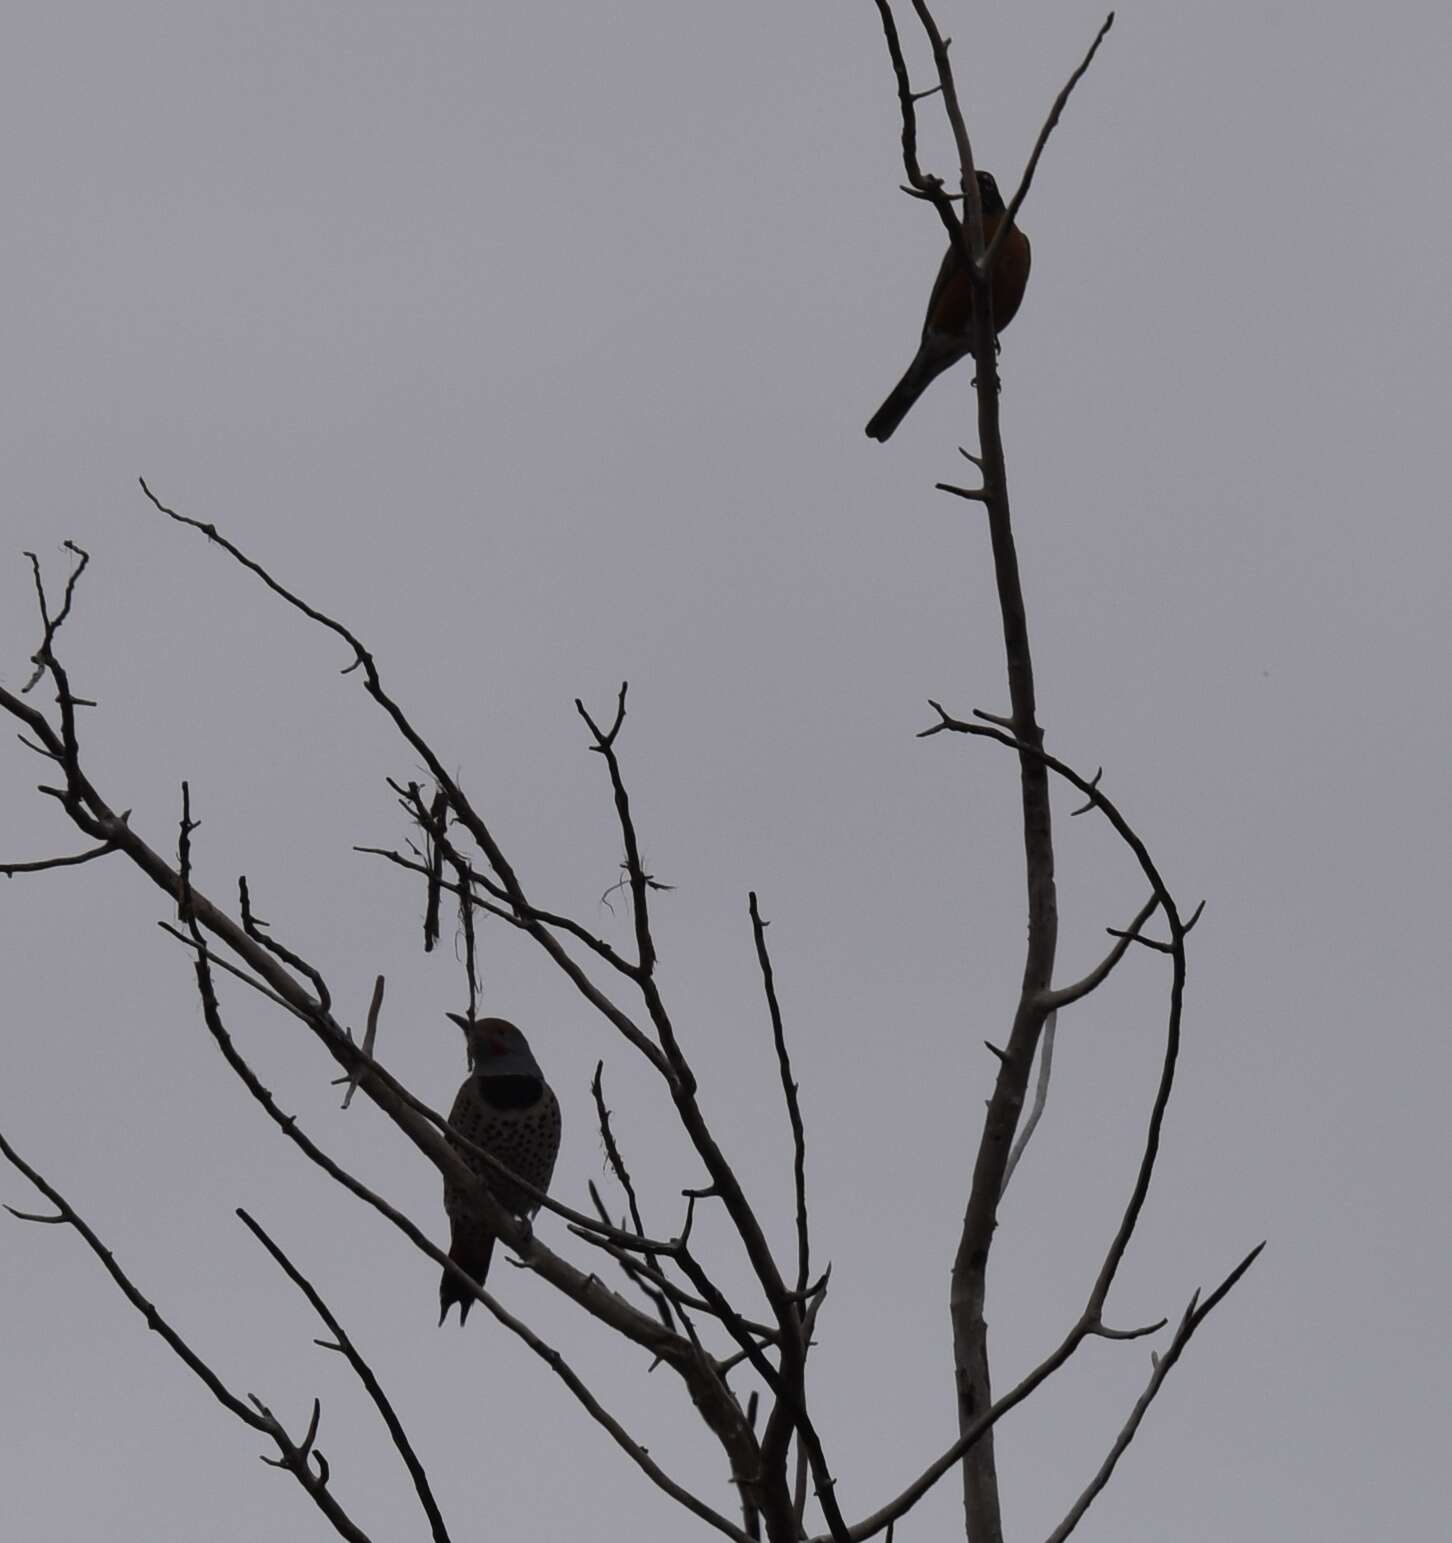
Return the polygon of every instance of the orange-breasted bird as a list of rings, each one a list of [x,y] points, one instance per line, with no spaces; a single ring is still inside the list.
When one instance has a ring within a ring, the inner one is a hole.
[[[943,259],[929,299],[920,345],[907,371],[866,426],[866,435],[884,443],[928,386],[939,374],[973,351],[973,289],[965,258],[955,241]],[[993,319],[997,330],[1003,331],[1019,309],[1029,275],[1031,256],[1029,240],[1015,224],[1007,231],[995,257],[992,272]],[[985,171],[976,172],[983,214],[985,242],[991,242],[1007,211],[994,178]]]

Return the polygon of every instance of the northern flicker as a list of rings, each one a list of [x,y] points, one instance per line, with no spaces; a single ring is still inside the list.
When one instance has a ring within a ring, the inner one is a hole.
[[[504,1019],[490,1017],[472,1021],[455,1013],[448,1015],[467,1035],[470,1074],[459,1089],[449,1117],[452,1128],[489,1153],[541,1192],[548,1189],[561,1137],[560,1107],[520,1029]],[[496,1241],[458,1187],[445,1182],[445,1206],[451,1222],[450,1258],[483,1285]],[[491,1168],[480,1157],[461,1149],[463,1160],[484,1179],[492,1196],[512,1214],[530,1218],[540,1202]],[[441,1326],[454,1302],[459,1304],[462,1325],[474,1300],[446,1269],[440,1285]]]

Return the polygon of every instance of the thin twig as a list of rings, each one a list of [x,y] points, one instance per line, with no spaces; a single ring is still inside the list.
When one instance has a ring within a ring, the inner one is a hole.
[[[1062,1543],[1074,1530],[1091,1504],[1107,1484],[1119,1460],[1133,1439],[1144,1416],[1166,1378],[1200,1324],[1248,1270],[1265,1246],[1263,1241],[1253,1249],[1202,1304],[1198,1304],[1198,1291],[1192,1299],[1167,1350],[1156,1358],[1150,1379],[1100,1468],[1063,1521],[1049,1536],[1046,1543]]]
[[[378,1024],[385,988],[385,977],[380,974],[376,978],[368,1014],[362,1048],[363,1054],[370,1062],[373,1058]],[[348,1073],[345,1079],[347,1085],[341,1108],[347,1110],[363,1074],[364,1063],[360,1062],[358,1070]]]
[[[984,255],[984,267],[990,271],[1000,242],[1013,223],[1031,185],[1040,158],[1051,134],[1058,123],[1071,94],[1090,66],[1102,42],[1112,26],[1115,18],[1112,10],[1106,17],[1083,60],[1058,95],[1041,130],[1018,187],[1009,203],[994,239]]]
[[[1136,943],[1153,951],[1165,954],[1171,954],[1175,951],[1173,942],[1167,942],[1150,938],[1133,929],[1126,930],[1106,928],[1108,934],[1122,940],[1125,944]],[[1205,902],[1201,901],[1189,918],[1185,920],[1181,929],[1183,934],[1188,934],[1203,914]]]
[[[25,862],[0,863],[0,873],[7,878],[19,873],[30,873],[87,863],[118,850],[114,842],[106,841],[85,852],[56,858]]]
[[[426,816],[426,830],[429,837],[425,918],[423,927],[425,952],[431,952],[439,940],[439,913],[443,872],[443,847],[446,839],[448,804],[447,794],[442,790],[437,790]]]
[[[1102,984],[1126,953],[1134,936],[1158,907],[1158,897],[1151,896],[1131,923],[1127,932],[1114,933],[1118,941],[1097,966],[1078,981],[1069,986],[1040,993],[1040,1001],[1052,1013],[1085,997]]]
[[[38,555],[31,551],[24,552],[32,567],[33,580],[44,630],[43,640],[31,659],[37,668],[22,689],[27,694],[39,681],[46,669],[51,668],[54,662],[53,645],[56,634],[69,616],[75,591],[80,578],[89,562],[89,553],[71,541],[66,539],[61,545],[77,559],[65,585],[61,610],[52,618],[49,613]]]
[[[327,1014],[331,1009],[331,994],[320,972],[298,954],[267,934],[269,924],[252,914],[248,882],[244,874],[238,878],[239,912],[243,928],[247,935],[290,968],[305,976],[313,985],[320,1011]]]
[[[711,1301],[684,1291],[658,1269],[646,1264],[615,1244],[595,1233],[572,1227],[572,1231],[584,1241],[609,1254],[626,1267],[632,1278],[647,1281],[677,1305],[723,1318],[730,1317],[751,1335],[758,1336],[768,1345],[775,1344],[780,1332],[774,1327],[753,1321],[731,1309],[718,1287]],[[678,1257],[672,1253],[666,1257]]]
[[[749,894],[749,910],[764,990],[767,1000],[780,1076],[793,1139],[793,1159],[798,1265],[795,1291],[799,1294],[805,1293],[810,1277],[809,1231],[805,1173],[805,1130],[800,1107],[798,1086],[793,1076],[765,933],[768,924],[761,917],[755,891]]]
[[[340,1352],[346,1357],[379,1411],[391,1438],[411,1477],[421,1506],[427,1517],[435,1543],[449,1543],[449,1535],[422,1464],[411,1444],[402,1423],[373,1371],[320,1295],[276,1243],[245,1209],[238,1207],[235,1213],[263,1245],[293,1283],[298,1286],[332,1333],[334,1342],[327,1346]]]
[[[638,1237],[644,1239],[646,1235],[635,1189],[613,1129],[610,1111],[605,1102],[603,1088],[603,1059],[597,1063],[591,1086],[601,1137],[608,1164],[625,1194],[632,1224]],[[678,1301],[674,1303],[688,1336],[699,1343],[686,1306]],[[657,1295],[667,1323],[672,1321],[671,1296]],[[659,1270],[658,1255],[647,1250],[646,1258],[655,1269]]]
[[[204,1384],[218,1402],[244,1424],[272,1440],[281,1455],[275,1464],[290,1471],[340,1536],[354,1543],[370,1543],[367,1534],[354,1523],[328,1490],[326,1475],[313,1475],[306,1462],[316,1431],[315,1419],[302,1446],[293,1443],[277,1418],[264,1408],[260,1414],[235,1395],[165,1319],[153,1303],[146,1298],[117,1263],[114,1255],[68,1201],[17,1153],[0,1132],[0,1152],[56,1207],[57,1217],[39,1220],[65,1222],[76,1230],[127,1299],[184,1365]]]
[[[622,1249],[617,1259],[623,1273],[638,1288],[651,1304],[664,1326],[671,1329],[675,1326],[676,1314],[669,1299],[634,1270],[635,1260]],[[594,1181],[590,1179],[587,1183],[587,1190],[600,1220],[607,1225],[612,1225],[611,1214]],[[589,1238],[590,1234],[581,1233],[580,1236]],[[682,1314],[683,1324],[686,1317]]]

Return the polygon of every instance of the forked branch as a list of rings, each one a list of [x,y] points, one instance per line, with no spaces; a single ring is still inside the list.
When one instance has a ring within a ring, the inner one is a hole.
[[[320,1459],[313,1449],[320,1409],[316,1401],[308,1432],[301,1444],[292,1440],[279,1420],[260,1401],[240,1399],[167,1321],[156,1306],[143,1295],[88,1223],[48,1181],[25,1161],[0,1132],[0,1153],[40,1191],[57,1210],[53,1217],[37,1218],[11,1211],[22,1219],[63,1223],[75,1229],[126,1298],[175,1355],[207,1388],[216,1400],[239,1421],[268,1438],[278,1448],[279,1458],[268,1460],[291,1473],[338,1534],[351,1543],[369,1543],[368,1535],[355,1523],[329,1490],[326,1463],[316,1473],[309,1463],[309,1454]]]

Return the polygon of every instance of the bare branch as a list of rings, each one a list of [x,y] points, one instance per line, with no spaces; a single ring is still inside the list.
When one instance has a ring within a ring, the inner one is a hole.
[[[923,92],[914,92],[910,84],[907,68],[896,23],[888,0],[876,0],[877,7],[896,81],[902,121],[901,135],[903,159],[912,190],[922,195],[928,194],[927,179],[923,176],[917,155],[917,136],[915,102],[941,91],[941,84]]]
[[[377,1029],[385,988],[385,977],[380,974],[376,978],[368,1014],[362,1048],[364,1057],[371,1061],[374,1057]],[[341,1107],[345,1111],[349,1106],[362,1076],[364,1063],[360,1062],[359,1068],[348,1073],[345,1079],[347,1086]]]
[[[678,1315],[682,1326],[694,1345],[699,1343],[693,1324],[683,1308],[677,1312],[668,1296],[655,1288],[635,1267],[637,1260],[622,1248],[616,1257],[622,1271],[649,1301],[663,1324],[670,1329],[675,1327]],[[587,1189],[600,1220],[607,1225],[611,1225],[611,1215],[596,1184],[592,1180],[587,1182]],[[589,1239],[599,1235],[580,1232],[576,1235]],[[656,1256],[645,1256],[653,1261]]]
[[[673,1257],[704,1299],[725,1310],[722,1320],[778,1400],[761,1443],[761,1467],[773,1483],[784,1464],[787,1442],[794,1425],[807,1446],[820,1500],[833,1538],[845,1543],[846,1525],[832,1491],[834,1483],[805,1405],[803,1370],[805,1348],[800,1338],[800,1320],[758,1220],[731,1165],[713,1137],[696,1100],[696,1078],[680,1046],[654,976],[656,956],[649,915],[650,876],[645,872],[615,743],[625,718],[626,684],[621,686],[615,719],[609,731],[602,731],[578,699],[576,706],[609,770],[625,852],[625,866],[633,903],[640,988],[669,1069],[668,1083],[679,1117],[733,1223],[778,1323],[782,1368],[775,1372],[751,1343],[733,1311],[681,1242]],[[791,1505],[784,1483],[775,1501],[778,1510]]]
[[[671,1059],[674,1042],[673,1031],[662,1009],[659,1013],[655,1010],[650,985],[656,959],[649,914],[649,892],[654,885],[643,864],[627,791],[615,751],[615,742],[624,723],[628,682],[622,682],[618,695],[616,715],[608,732],[602,732],[579,698],[575,699],[575,708],[590,730],[595,742],[592,748],[603,756],[607,764],[616,806],[618,822],[625,849],[625,870],[631,894],[637,956],[635,967],[652,1010],[652,1019],[663,1041],[662,1048]],[[673,1059],[681,1059],[677,1048]]]
[[[1133,928],[1126,931],[1107,927],[1108,934],[1123,940],[1125,944],[1137,943],[1153,951],[1171,955],[1175,950],[1172,942],[1165,942],[1147,937]],[[1199,920],[1205,908],[1205,902],[1201,901],[1195,910],[1182,926],[1182,934],[1187,934]]]
[[[1153,1323],[1141,1327],[1119,1330],[1110,1328],[1100,1323],[1091,1330],[1092,1335],[1110,1340],[1125,1341],[1142,1338],[1158,1332],[1167,1325],[1168,1320],[1163,1318]]]
[[[21,691],[27,694],[38,682],[44,673],[54,662],[52,648],[55,636],[69,615],[77,584],[89,561],[89,554],[69,539],[61,544],[77,559],[66,582],[61,609],[53,619],[50,615],[38,556],[34,552],[26,551],[22,554],[30,561],[38,604],[44,629],[43,639],[32,659],[36,669]]]
[[[891,1501],[848,1530],[851,1543],[863,1543],[899,1520],[995,1426],[1000,1419],[1027,1398],[1071,1357],[1086,1334],[1080,1321],[1057,1347],[1013,1388],[962,1429],[958,1439]],[[827,1535],[817,1535],[810,1543],[832,1543]]]
[[[1042,993],[1039,1000],[1052,1013],[1087,996],[1105,980],[1127,951],[1133,937],[1158,907],[1158,897],[1151,896],[1131,923],[1127,933],[1113,933],[1119,941],[1096,967],[1077,982],[1067,987]]]
[[[223,971],[246,984],[254,990],[304,1022],[311,1022],[310,1014],[300,1009],[261,980],[216,954],[208,954],[212,966]],[[194,951],[207,951],[205,939],[200,940],[163,921],[156,923],[161,930]]]
[[[1156,1161],[1164,1116],[1172,1089],[1179,1052],[1186,964],[1184,942],[1186,929],[1175,903],[1144,843],[1119,810],[1100,789],[1043,748],[990,725],[967,723],[953,719],[934,701],[941,722],[920,734],[925,738],[946,730],[991,739],[1035,760],[1083,793],[1105,816],[1136,859],[1166,917],[1172,940],[1167,946],[1173,965],[1165,1049],[1160,1079],[1151,1111],[1143,1152],[1130,1198],[1090,1298],[1090,1310],[1096,1321],[1140,1215]]]
[[[1091,64],[1101,44],[1114,22],[1114,12],[1110,11],[1084,58],[1057,97],[1041,130],[1018,187],[1007,207],[1007,211],[984,258],[985,268],[990,269],[1001,240],[1014,221],[1031,185],[1040,158],[1051,134],[1057,125],[1072,92]]]
[[[239,876],[238,884],[240,916],[243,928],[247,935],[290,968],[303,975],[312,983],[320,1012],[327,1013],[331,1010],[331,995],[319,971],[300,956],[267,934],[268,923],[254,916],[251,910],[248,882],[245,876]]]
[[[913,7],[930,44],[943,98],[943,108],[953,134],[960,170],[960,188],[964,201],[964,226],[967,232],[970,258],[978,259],[984,248],[982,214],[972,150],[957,92],[949,55],[951,40],[945,40],[924,0],[912,0]]]
[[[4,1209],[19,1220],[48,1225],[68,1224],[69,1219],[65,1214],[45,1215],[20,1210],[7,1204]]]
[[[777,1348],[783,1349],[779,1335],[761,1325],[751,1323],[740,1315],[691,1253],[684,1240],[677,1240],[672,1257],[700,1294],[699,1310],[707,1311],[721,1322],[769,1390],[780,1398],[783,1393],[783,1381],[780,1373],[765,1357],[759,1335],[769,1334],[777,1341]]]
[[[613,1132],[610,1112],[604,1101],[603,1086],[603,1059],[597,1065],[590,1086],[596,1108],[598,1122],[608,1164],[625,1193],[632,1221],[637,1235],[644,1237],[645,1232],[634,1186]]]
[[[632,1279],[646,1281],[677,1305],[725,1319],[729,1318],[750,1336],[758,1337],[767,1345],[774,1344],[779,1337],[778,1331],[772,1326],[752,1321],[731,1308],[724,1295],[717,1289],[712,1300],[696,1297],[682,1290],[656,1267],[643,1263],[629,1252],[598,1233],[573,1226],[569,1229],[584,1241],[609,1254],[623,1265]],[[676,1258],[681,1251],[678,1243],[663,1257]]]
[[[1092,798],[1089,798],[1081,805],[1070,811],[1070,817],[1078,817],[1093,810],[1095,806]],[[1098,786],[1103,774],[1103,769],[1101,765],[1090,780],[1091,789]],[[1012,729],[1013,725],[1010,723],[1000,725]],[[978,716],[987,717],[986,713]]]
[[[939,482],[934,484],[935,489],[958,497],[964,500],[988,504],[990,497],[989,492],[984,488],[971,489],[944,482]]]
[[[447,793],[438,789],[426,817],[426,828],[429,838],[427,873],[428,880],[424,926],[424,950],[429,953],[436,946],[439,936],[439,913],[444,864],[443,849],[446,839],[448,804]]]
[[[1040,765],[1077,788],[1106,818],[1135,856],[1171,929],[1174,966],[1164,1058],[1140,1164],[1126,1209],[1089,1294],[1085,1311],[1058,1346],[1010,1391],[961,1428],[959,1438],[892,1501],[851,1529],[852,1543],[862,1543],[904,1514],[1005,1415],[1065,1363],[1087,1336],[1102,1332],[1102,1309],[1141,1212],[1157,1156],[1161,1126],[1172,1086],[1179,1048],[1184,976],[1184,927],[1175,904],[1141,838],[1097,786],[1041,747],[994,725],[954,720],[936,701],[931,703],[940,721],[919,735],[926,738],[947,731],[992,739]]]
[[[805,1294],[810,1277],[809,1231],[805,1174],[805,1133],[798,1095],[799,1090],[793,1076],[765,933],[768,923],[761,918],[756,892],[749,894],[749,910],[771,1023],[781,1082],[793,1138],[798,1267],[795,1292]]]
[[[0,863],[0,873],[8,878],[18,873],[29,873],[70,866],[78,866],[107,855],[117,850],[114,842],[107,841],[85,852],[56,858],[26,862]]]
[[[793,1513],[798,1534],[804,1535],[808,1477],[810,1469],[810,1456],[802,1441],[798,1439],[795,1446],[795,1468],[792,1496]],[[817,1317],[825,1301],[826,1276],[824,1276],[821,1290],[812,1300],[806,1311],[803,1323],[803,1335],[806,1345],[810,1347]]]
[[[263,1245],[287,1275],[301,1290],[334,1336],[334,1345],[349,1361],[379,1412],[412,1480],[422,1508],[427,1516],[435,1543],[449,1543],[449,1535],[431,1489],[426,1473],[392,1405],[373,1371],[319,1294],[264,1229],[241,1207],[235,1213]],[[311,1446],[311,1438],[303,1446]]]
[[[28,738],[25,734],[17,732],[16,738],[21,744],[35,753],[49,760],[55,760],[59,759],[57,752],[48,749]]]
[[[1074,1530],[1091,1504],[1107,1484],[1119,1460],[1133,1439],[1144,1416],[1166,1378],[1200,1324],[1248,1270],[1265,1246],[1263,1241],[1248,1254],[1203,1304],[1198,1304],[1198,1291],[1187,1308],[1167,1350],[1155,1360],[1153,1373],[1102,1465],[1063,1521],[1049,1536],[1047,1543],[1062,1543]]]
[[[603,1061],[598,1061],[591,1085],[601,1137],[608,1163],[626,1196],[631,1221],[638,1239],[645,1240],[646,1234],[633,1183],[614,1133],[610,1112],[604,1101],[603,1084]],[[667,1294],[651,1290],[638,1273],[631,1277],[654,1300],[666,1324],[672,1324],[672,1301],[686,1333],[693,1343],[700,1344],[686,1305]],[[644,1253],[651,1266],[659,1269],[659,1256],[657,1251],[645,1248]],[[598,1204],[602,1219],[606,1219],[603,1204]]]
[[[453,863],[459,882],[459,898],[458,914],[464,941],[465,968],[468,993],[467,1014],[471,1020],[477,1015],[478,983],[476,960],[476,939],[474,923],[474,908],[466,891],[467,884],[462,860]]]
[[[220,1404],[243,1423],[272,1440],[281,1455],[275,1464],[291,1472],[339,1535],[353,1543],[370,1543],[367,1535],[351,1519],[326,1488],[326,1478],[314,1475],[307,1466],[307,1454],[316,1433],[316,1415],[302,1446],[293,1443],[279,1421],[264,1408],[258,1414],[228,1388],[209,1365],[197,1355],[123,1271],[114,1256],[88,1224],[48,1182],[20,1156],[0,1132],[0,1151],[56,1208],[56,1217],[23,1218],[68,1224],[76,1230],[126,1298],[177,1357],[198,1378]]]
[[[84,807],[87,787],[80,771],[75,709],[81,702],[72,691],[68,676],[53,649],[55,636],[69,614],[79,580],[89,561],[89,554],[69,540],[62,543],[78,560],[67,580],[62,607],[56,616],[51,618],[39,561],[34,552],[25,553],[31,564],[38,605],[44,628],[42,643],[32,658],[37,669],[21,690],[24,696],[48,672],[55,684],[61,723],[58,735],[43,715],[7,692],[0,690],[0,704],[31,728],[44,753],[50,754],[65,771],[65,790],[41,788],[59,799],[75,823],[86,833],[103,840],[108,833],[89,820]]]

